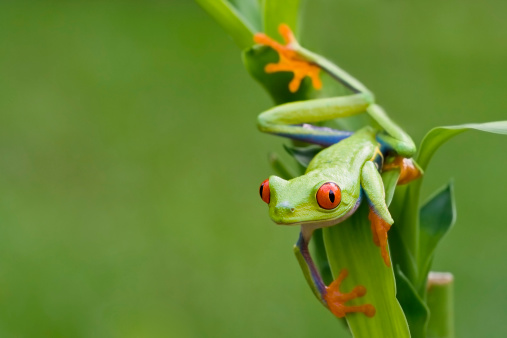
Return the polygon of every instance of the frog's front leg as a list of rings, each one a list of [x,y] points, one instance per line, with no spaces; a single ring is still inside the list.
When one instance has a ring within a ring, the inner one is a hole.
[[[385,263],[388,267],[391,266],[389,254],[387,248],[388,244],[387,240],[388,238],[387,234],[394,221],[391,216],[385,201],[385,192],[382,179],[375,164],[371,161],[367,161],[363,166],[361,173],[361,186],[366,194],[370,209],[369,218],[371,225],[374,243],[380,247],[382,256]]]
[[[339,318],[344,317],[347,313],[354,312],[361,312],[370,317],[375,316],[375,309],[373,305],[369,304],[354,306],[345,305],[348,301],[366,295],[366,288],[362,286],[356,286],[350,293],[342,293],[340,290],[340,285],[347,275],[347,270],[343,269],[335,280],[328,286],[326,286],[319,273],[311,257],[308,246],[313,230],[303,226],[297,243],[294,247],[294,251],[305,277],[313,292],[320,302],[330,310],[333,314]]]

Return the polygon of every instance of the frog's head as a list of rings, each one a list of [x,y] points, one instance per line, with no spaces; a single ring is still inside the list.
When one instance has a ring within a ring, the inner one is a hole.
[[[288,181],[273,175],[261,184],[260,189],[261,198],[269,205],[269,213],[272,220],[278,224],[289,225],[306,224],[320,226],[332,225],[338,223],[353,213],[359,202],[360,188],[358,184],[354,184],[346,175],[341,179],[335,181],[326,179],[327,175],[309,173]]]

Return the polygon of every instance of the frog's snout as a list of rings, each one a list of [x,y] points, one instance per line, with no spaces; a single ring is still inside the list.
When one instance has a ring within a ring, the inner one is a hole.
[[[292,213],[296,210],[295,209],[288,201],[284,201],[280,203],[278,203],[275,207],[275,213],[280,214],[288,213]]]
[[[281,224],[289,224],[293,223],[293,219],[295,210],[294,206],[287,201],[283,201],[275,205],[273,209],[272,218],[276,223]]]

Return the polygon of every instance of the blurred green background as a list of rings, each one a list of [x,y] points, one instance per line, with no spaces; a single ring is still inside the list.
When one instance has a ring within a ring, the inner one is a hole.
[[[339,323],[314,299],[291,252],[299,229],[276,227],[269,219],[266,208],[258,196],[258,184],[272,173],[266,161],[269,150],[282,151],[283,140],[257,132],[255,116],[272,105],[267,95],[244,71],[238,49],[217,24],[190,0],[140,2],[32,1],[1,2],[0,12],[0,336],[35,337],[325,337],[348,336]],[[506,119],[507,57],[507,2],[462,0],[409,2],[398,0],[307,0],[302,27],[302,44],[333,59],[375,91],[379,102],[418,142],[432,126]],[[457,337],[501,337],[507,333],[505,314],[507,270],[506,265],[507,138],[470,131],[452,141],[438,153],[426,174],[425,196],[454,176],[459,220],[436,254],[435,269],[455,273]]]

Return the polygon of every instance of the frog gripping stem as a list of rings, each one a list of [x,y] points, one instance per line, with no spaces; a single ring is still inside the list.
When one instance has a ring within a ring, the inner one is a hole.
[[[324,298],[330,311],[337,317],[340,318],[344,317],[347,313],[354,312],[362,312],[368,317],[372,317],[375,315],[376,311],[374,306],[370,304],[366,304],[357,306],[347,306],[345,303],[356,298],[364,296],[366,293],[366,288],[363,286],[356,286],[350,293],[342,293],[340,290],[340,286],[343,280],[347,277],[348,273],[347,269],[342,269],[339,275],[326,289],[326,293]]]
[[[409,183],[414,180],[420,178],[423,174],[421,169],[417,165],[411,158],[406,158],[401,156],[397,156],[392,163],[384,164],[382,170],[385,171],[399,169],[400,171],[400,176],[397,183],[399,185],[403,185]]]
[[[304,59],[297,51],[299,45],[290,28],[285,24],[281,24],[279,27],[279,32],[285,41],[285,45],[282,45],[273,39],[262,33],[258,33],[254,35],[254,41],[259,44],[271,47],[273,49],[279,54],[279,59],[278,63],[271,63],[266,65],[265,69],[266,73],[285,72],[293,72],[294,76],[289,85],[289,90],[293,93],[299,89],[301,82],[307,75],[310,78],[315,89],[322,89],[322,83],[319,76],[320,71],[320,67],[315,64]]]
[[[391,265],[389,254],[387,249],[388,239],[387,234],[391,226],[391,225],[384,220],[380,216],[379,217],[371,207],[368,218],[371,223],[371,228],[373,236],[373,241],[376,245],[380,247],[383,260],[387,267],[390,267]]]

